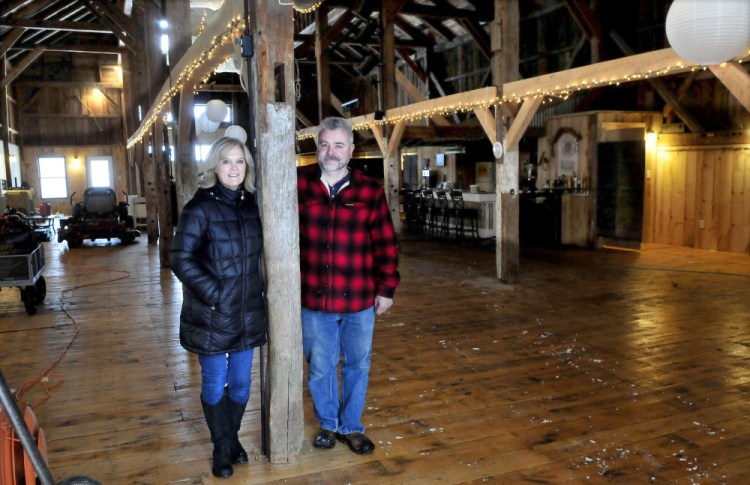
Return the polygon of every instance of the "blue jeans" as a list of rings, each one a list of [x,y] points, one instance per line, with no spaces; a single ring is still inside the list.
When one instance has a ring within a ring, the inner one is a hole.
[[[374,307],[369,308],[360,312],[336,314],[310,310],[302,307],[303,348],[305,357],[308,363],[308,385],[314,404],[315,415],[322,428],[345,434],[356,432],[364,432],[365,427],[361,422],[368,382],[375,317]],[[343,356],[341,392],[339,396],[337,367]]]
[[[208,355],[199,355],[198,357],[201,368],[202,382],[201,399],[210,405],[215,405],[221,400],[225,392],[225,387],[228,387],[228,397],[237,404],[247,403],[250,395],[252,362],[253,362],[254,348],[240,352],[233,352],[228,354]]]

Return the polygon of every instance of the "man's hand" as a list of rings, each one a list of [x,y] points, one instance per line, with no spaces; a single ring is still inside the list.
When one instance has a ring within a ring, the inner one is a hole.
[[[393,305],[393,299],[381,296],[376,296],[374,305],[377,316],[383,314]]]

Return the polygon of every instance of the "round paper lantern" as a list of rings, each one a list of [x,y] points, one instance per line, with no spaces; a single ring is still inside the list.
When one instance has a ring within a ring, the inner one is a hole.
[[[199,116],[198,125],[201,131],[208,132],[214,132],[219,128],[220,122],[214,122],[209,119],[206,111]]]
[[[241,126],[235,125],[231,125],[225,130],[225,134],[224,136],[238,139],[244,144],[247,140],[247,133]]]
[[[227,116],[228,108],[225,102],[217,99],[218,100],[212,100],[207,103],[206,109],[205,113],[206,113],[208,119],[213,122],[219,123]]]
[[[750,0],[674,0],[668,12],[666,20],[666,34],[671,46],[681,57],[700,65],[711,65],[720,64],[739,56],[750,46]]]

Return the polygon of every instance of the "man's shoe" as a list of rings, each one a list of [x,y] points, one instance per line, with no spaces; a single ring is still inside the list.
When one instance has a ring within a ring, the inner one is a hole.
[[[366,437],[363,433],[357,432],[346,434],[336,434],[336,438],[343,443],[347,444],[352,451],[357,454],[367,454],[373,452],[375,446],[371,440]]]
[[[336,443],[335,432],[322,428],[321,427],[315,437],[313,444],[315,448],[326,449],[330,449],[334,447]]]

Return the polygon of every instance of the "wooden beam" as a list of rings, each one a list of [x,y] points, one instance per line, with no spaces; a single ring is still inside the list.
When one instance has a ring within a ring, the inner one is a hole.
[[[205,56],[205,54],[214,43],[216,38],[223,35],[227,31],[227,26],[242,9],[239,0],[227,0],[215,13],[202,32],[189,48],[183,57],[175,63],[170,75],[154,99],[152,104],[135,133],[128,140],[128,144],[132,144],[146,132],[153,122],[153,118],[165,113],[170,107],[168,102],[171,98],[174,89],[181,89],[183,84],[194,84],[213,71],[216,66],[234,52],[234,45],[231,41],[218,44],[212,52],[212,61],[203,64],[195,68],[191,67],[195,60]]]
[[[397,155],[402,136],[406,127],[406,121],[402,121],[396,123],[390,138],[388,141],[387,152],[387,157],[393,157]]]
[[[504,144],[507,151],[514,151],[518,150],[518,145],[525,132],[532,120],[538,109],[543,103],[544,97],[540,96],[527,98],[523,103],[520,109],[506,135]]]
[[[402,59],[412,70],[419,78],[423,83],[428,83],[428,76],[424,69],[413,60],[409,54],[407,50],[402,47],[397,47],[396,50],[399,55]]]
[[[400,234],[400,208],[399,195],[401,182],[400,181],[400,164],[399,149],[402,137],[407,124],[405,120],[396,123],[387,142],[387,152],[384,161],[384,191],[388,204],[391,217],[396,233]]]
[[[491,112],[489,107],[474,107],[474,112],[476,116],[487,136],[491,144],[497,140],[497,134],[495,125],[496,121],[494,116]]]
[[[496,269],[498,279],[505,284],[516,284],[519,278],[520,256],[518,175],[518,151],[505,152],[501,163],[495,163],[496,185],[495,221]],[[493,84],[500,87],[498,94],[506,97],[506,87],[509,81],[519,80],[520,22],[519,0],[494,0],[494,19],[491,25],[492,56],[491,61]],[[495,128],[496,138],[493,142],[505,140],[507,127],[505,116],[495,116]],[[502,103],[504,108],[508,103]]]
[[[397,68],[395,72],[396,81],[412,98],[416,102],[425,101],[426,99],[414,84]],[[450,122],[446,120],[443,116],[436,115],[431,117],[431,119],[437,126],[451,126]]]
[[[745,68],[738,64],[733,62],[729,62],[721,65],[708,66],[711,71],[745,108],[748,111],[750,111],[750,75]]]
[[[388,110],[398,105],[396,74],[395,30],[394,18],[405,4],[407,0],[382,0],[381,5],[380,17],[381,39],[381,67],[379,71],[380,79],[380,109]],[[396,233],[400,233],[400,211],[399,192],[401,175],[398,151],[398,147],[405,125],[397,122],[395,126],[383,126],[383,133],[386,140],[387,151],[383,161],[383,186],[391,217]]]
[[[180,92],[179,101],[177,132],[178,132],[176,145],[177,149],[175,169],[175,177],[177,192],[177,209],[179,213],[198,188],[198,166],[194,158],[193,142],[195,126],[193,113],[194,99],[193,91],[188,85],[183,85]]]
[[[376,141],[384,159],[387,155],[388,151],[388,146],[386,145],[386,141],[384,137],[383,131],[383,127],[380,125],[374,125],[371,127],[371,131],[376,140]]]
[[[0,83],[0,88],[5,88],[35,60],[44,52],[45,48],[43,47],[38,47],[28,54],[15,65],[12,70],[7,73]]]
[[[0,57],[3,57],[8,51],[23,34],[25,30],[21,29],[15,29],[8,33],[2,43],[0,43]]]
[[[170,161],[164,150],[165,135],[165,126],[160,116],[154,124],[154,132],[152,152],[156,183],[155,190],[157,202],[157,215],[159,224],[158,228],[159,244],[159,255],[160,263],[162,268],[169,268],[169,254],[174,231],[172,220],[171,185],[169,178],[169,167]]]
[[[303,371],[301,321],[298,211],[296,193],[296,162],[294,140],[295,123],[294,58],[292,8],[286,3],[252,0],[250,15],[254,34],[255,54],[251,60],[254,74],[247,87],[254,93],[255,104],[251,106],[257,139],[256,161],[258,186],[264,237],[264,261],[267,272],[267,307],[269,343],[266,403],[268,412],[269,459],[274,464],[298,462],[305,436],[303,401]]]
[[[682,58],[671,48],[659,50],[625,57],[535,77],[507,83],[503,85],[503,97],[508,98],[522,98],[552,92],[561,92],[565,90],[576,90],[608,85],[612,82],[642,81],[647,76],[658,76],[666,74],[675,74],[688,71],[699,66]]]
[[[113,34],[127,46],[131,50],[137,53],[140,48],[140,39],[139,30],[135,24],[131,22],[129,18],[114,8],[108,3],[101,0],[78,0],[81,2],[105,25],[109,26]]]
[[[463,109],[472,109],[477,106],[488,106],[494,103],[496,99],[497,90],[495,86],[490,86],[469,91],[427,100],[406,106],[389,109],[386,113],[386,119],[393,119],[422,117],[438,113],[443,112],[447,106],[457,107],[463,107]]]
[[[682,105],[677,97],[661,78],[649,78],[648,82],[657,93],[672,109],[689,128],[693,133],[703,133],[704,130],[699,120],[695,117]],[[610,36],[625,55],[630,55],[634,52],[621,37],[613,31]]]
[[[117,46],[109,45],[93,44],[89,45],[70,43],[56,43],[48,44],[44,43],[38,44],[29,44],[24,43],[15,45],[11,49],[12,51],[21,50],[26,50],[31,51],[38,47],[44,47],[47,52],[64,52],[77,53],[100,54],[114,54],[112,55],[122,54],[129,49]]]
[[[59,21],[49,20],[27,19],[6,18],[0,20],[0,28],[17,28],[34,30],[57,31],[65,31],[81,33],[112,34],[112,31],[103,24],[99,23],[89,22]]]
[[[328,14],[328,10],[325,5],[321,5],[315,12],[315,44],[316,72],[318,119],[321,121],[325,118],[332,115],[332,104],[331,77],[329,57],[327,48],[331,41],[331,37],[327,35],[329,32],[329,27],[327,23]],[[334,28],[337,29],[341,28],[344,23],[340,17]]]
[[[460,19],[459,23],[472,37],[481,51],[488,59],[491,58],[491,49],[489,37],[481,26],[476,21],[469,19]]]

